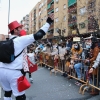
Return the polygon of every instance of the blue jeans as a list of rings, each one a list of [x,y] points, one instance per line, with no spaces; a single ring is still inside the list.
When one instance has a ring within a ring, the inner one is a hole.
[[[78,63],[74,65],[75,70],[77,74],[78,79],[81,79],[82,76],[81,71],[82,63]]]

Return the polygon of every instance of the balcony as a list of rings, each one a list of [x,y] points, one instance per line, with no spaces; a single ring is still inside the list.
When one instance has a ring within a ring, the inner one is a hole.
[[[77,11],[77,7],[75,6],[68,9],[68,11],[69,13],[74,14],[75,13],[76,15]]]
[[[90,16],[89,18],[88,16],[88,30],[97,30],[98,26],[97,18],[96,20],[94,16]]]
[[[49,13],[47,14],[54,13],[54,9],[52,9],[52,10],[48,12]]]
[[[88,3],[88,9],[94,8],[96,5],[96,1],[95,0]]]
[[[54,4],[54,0],[47,0],[47,4],[49,4],[53,2]]]
[[[50,8],[49,7],[48,12],[51,12],[49,11],[54,10],[54,4],[52,4]]]
[[[51,1],[53,2],[48,3],[47,8],[48,9],[49,9],[53,6],[51,5],[54,5],[54,0]]]
[[[69,18],[68,21],[68,25],[71,26],[78,24],[77,23],[77,19],[75,15],[73,18]]]
[[[88,8],[88,12],[91,16],[96,10],[96,0],[93,0],[89,1],[87,8]]]

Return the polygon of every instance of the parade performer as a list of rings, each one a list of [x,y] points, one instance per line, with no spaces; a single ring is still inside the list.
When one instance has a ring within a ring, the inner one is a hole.
[[[22,67],[23,61],[23,52],[22,54],[21,51],[22,52],[24,48],[25,48],[29,45],[33,43],[33,42],[42,38],[43,38],[43,37],[46,33],[48,30],[50,26],[53,21],[53,19],[54,15],[52,14],[50,14],[46,21],[46,24],[42,26],[38,32],[37,33],[24,36],[18,37],[14,39],[13,40],[14,44],[15,56],[19,54],[20,53],[21,53],[16,59],[12,62],[10,63],[6,63],[0,62],[0,83],[2,87],[5,92],[4,96],[4,100],[12,100],[11,96],[12,92],[14,96],[15,96],[16,100],[26,100],[25,90],[24,90],[20,92],[19,93],[18,86],[17,82],[20,77],[23,76],[23,75],[20,70],[23,69],[23,65]],[[16,21],[12,21],[14,22],[11,22],[8,26],[10,30],[10,32],[12,35],[16,35],[20,33],[19,27],[20,29],[21,25]]]
[[[29,74],[29,78],[31,83],[33,83],[33,81],[31,73],[29,71],[29,67],[27,59],[28,54],[27,51],[27,46],[23,51],[23,66],[22,64],[24,72]],[[22,29],[21,30],[19,36],[23,36],[26,35],[26,31]],[[34,56],[32,56],[33,58],[34,60]],[[30,55],[30,54],[29,53],[29,55]]]

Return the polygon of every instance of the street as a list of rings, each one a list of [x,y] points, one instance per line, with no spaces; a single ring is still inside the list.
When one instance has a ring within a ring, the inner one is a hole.
[[[33,80],[33,84],[31,84],[31,86],[26,92],[27,99],[26,100],[100,100],[99,97],[100,99],[100,96],[97,96],[97,99],[95,96],[94,98],[89,95],[89,93],[85,92],[85,94],[83,95],[79,94],[79,87],[74,84],[75,79],[74,81],[74,79],[70,80],[67,80],[69,79],[63,77],[60,73],[57,73],[56,77],[54,74],[50,75],[50,70],[46,69],[48,68],[43,67],[42,68],[38,68],[38,70],[32,74]],[[0,100],[3,100],[3,93],[2,91],[2,96],[1,96],[2,98]],[[13,100],[15,100],[14,98],[13,96]],[[28,74],[27,77],[28,79]]]

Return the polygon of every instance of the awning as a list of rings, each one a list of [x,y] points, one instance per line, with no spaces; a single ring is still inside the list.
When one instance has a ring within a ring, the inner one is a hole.
[[[76,3],[78,1],[76,0],[68,0],[68,7],[69,7]]]

